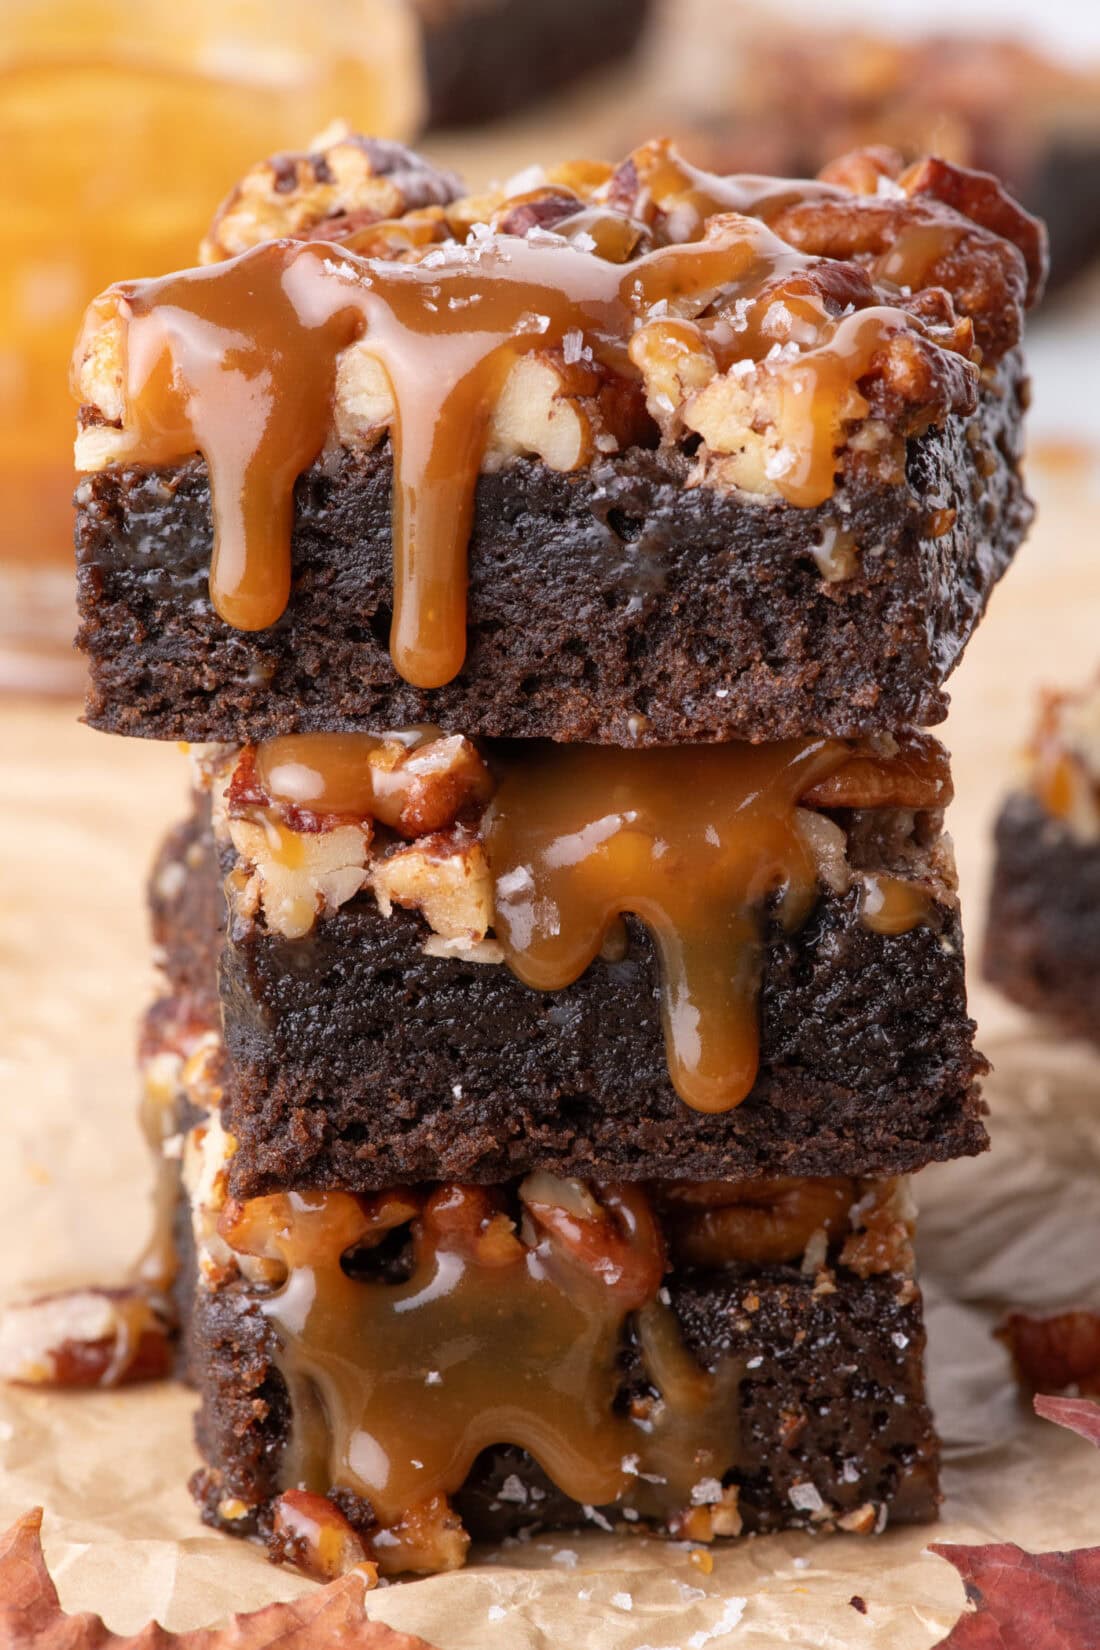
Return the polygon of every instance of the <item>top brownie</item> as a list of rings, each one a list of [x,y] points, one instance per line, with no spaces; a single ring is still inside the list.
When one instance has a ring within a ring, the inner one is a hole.
[[[886,151],[857,152],[808,182],[700,173],[662,142],[645,145],[616,168],[584,163],[526,174],[479,198],[397,145],[343,135],[313,154],[277,157],[253,170],[218,212],[197,271],[115,286],[92,304],[76,356],[80,639],[90,665],[88,720],[111,731],[203,741],[259,739],[299,731],[371,730],[426,721],[479,736],[644,744],[872,733],[945,716],[944,684],[1031,517],[1018,470],[1025,390],[1018,348],[1023,312],[1041,290],[1044,232],[988,177],[929,159],[903,171]]]

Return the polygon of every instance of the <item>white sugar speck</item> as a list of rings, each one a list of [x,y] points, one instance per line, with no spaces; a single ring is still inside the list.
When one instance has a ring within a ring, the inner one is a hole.
[[[505,1619],[508,1613],[506,1608],[499,1604],[493,1604],[488,1607],[487,1616],[489,1621],[494,1622],[498,1622]]]
[[[623,1611],[631,1611],[633,1608],[633,1599],[631,1594],[627,1592],[617,1592],[611,1596],[610,1603],[615,1607]]]
[[[693,1505],[698,1506],[709,1505],[719,1503],[722,1498],[722,1487],[720,1482],[716,1477],[703,1478],[695,1484],[691,1491],[691,1501]]]
[[[576,1551],[562,1548],[553,1554],[552,1562],[568,1568],[575,1568],[578,1562],[578,1555]]]
[[[442,1375],[437,1371],[433,1370],[428,1372],[425,1377],[425,1384],[431,1386],[442,1384]]]
[[[771,480],[780,479],[792,469],[796,462],[797,456],[793,449],[787,446],[782,446],[769,456],[764,465],[764,472],[766,477]]]
[[[746,1597],[734,1597],[726,1600],[720,1619],[710,1628],[697,1631],[687,1640],[687,1650],[703,1650],[703,1647],[731,1632],[739,1624],[747,1604]]]
[[[811,1482],[804,1481],[792,1485],[788,1493],[789,1499],[792,1505],[799,1510],[813,1513],[822,1511],[824,1507],[824,1502],[818,1490]]]

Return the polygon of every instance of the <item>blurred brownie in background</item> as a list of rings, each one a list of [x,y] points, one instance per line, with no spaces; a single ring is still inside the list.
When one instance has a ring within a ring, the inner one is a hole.
[[[523,109],[588,74],[630,54],[639,41],[650,8],[649,0],[410,0],[423,25],[429,123],[433,126],[473,125]]]
[[[1003,805],[995,830],[996,856],[984,955],[985,977],[1024,1008],[1047,1015],[1069,1031],[1100,1041],[1100,681],[1099,677],[1084,691],[1046,695],[1020,784]]]
[[[813,174],[837,155],[858,146],[885,145],[910,160],[926,153],[994,174],[1047,223],[1051,239],[1051,286],[1075,276],[1100,250],[1100,64],[1080,68],[1042,54],[1010,36],[930,34],[906,39],[815,21],[811,30],[794,11],[785,17],[716,0],[676,0],[652,34],[652,62],[671,127],[689,159],[721,171],[748,171],[801,177]],[[652,128],[653,110],[647,106],[640,124]]]

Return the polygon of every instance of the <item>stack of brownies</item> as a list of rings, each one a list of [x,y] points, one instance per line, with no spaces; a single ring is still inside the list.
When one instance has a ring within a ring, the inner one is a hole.
[[[321,149],[257,166],[218,212],[198,270],[116,286],[93,304],[77,354],[80,603],[94,727],[191,744],[195,809],[161,850],[151,893],[164,994],[147,1017],[143,1049],[150,1131],[163,1146],[165,1206],[177,1200],[175,1284],[205,1463],[193,1482],[203,1517],[323,1576],[364,1560],[390,1575],[460,1565],[469,1541],[568,1525],[658,1528],[692,1541],[788,1526],[867,1532],[936,1515],[938,1449],[924,1397],[909,1172],[985,1147],[951,851],[941,820],[952,790],[946,752],[921,728],[945,716],[944,684],[1030,521],[1021,479],[1021,316],[1043,281],[1043,232],[988,177],[929,160],[903,171],[886,150],[853,154],[815,182],[706,175],[654,142],[619,164],[534,169],[481,197],[397,146],[337,133]],[[168,1286],[163,1242],[148,1275]]]

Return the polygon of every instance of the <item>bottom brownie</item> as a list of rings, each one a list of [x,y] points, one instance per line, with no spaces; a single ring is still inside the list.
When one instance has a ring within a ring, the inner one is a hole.
[[[270,1553],[324,1577],[371,1560],[387,1575],[460,1566],[471,1538],[494,1539],[589,1523],[603,1529],[643,1525],[690,1541],[791,1527],[877,1532],[888,1522],[933,1519],[938,1502],[937,1444],[924,1394],[922,1304],[912,1276],[911,1219],[906,1182],[835,1179],[599,1186],[539,1173],[500,1186],[405,1186],[366,1197],[334,1192],[280,1194],[238,1202],[227,1195],[233,1143],[212,1112],[185,1140],[182,1175],[191,1200],[194,1287],[183,1308],[187,1364],[201,1397],[196,1436],[205,1461],[192,1486],[207,1523],[267,1542]],[[192,1060],[188,1098],[201,1101],[203,1075]]]
[[[998,819],[995,835],[996,854],[982,967],[986,978],[1019,1005],[1050,1017],[1071,1032],[1100,1042],[1100,837],[1092,839],[1077,832],[1068,820],[1054,817],[1037,797],[1023,792],[1010,796]]]
[[[938,1509],[937,1442],[924,1395],[922,1364],[924,1340],[919,1294],[903,1297],[896,1280],[836,1273],[832,1290],[822,1293],[794,1267],[739,1267],[723,1271],[672,1274],[666,1288],[685,1344],[705,1369],[732,1355],[741,1362],[737,1462],[713,1485],[701,1479],[683,1520],[654,1522],[689,1540],[791,1527],[878,1532],[889,1522],[930,1522]],[[191,1483],[205,1521],[233,1533],[264,1536],[276,1556],[284,1555],[278,1524],[281,1460],[294,1419],[269,1332],[246,1288],[197,1296],[188,1333],[202,1396],[196,1436],[206,1461]],[[582,1504],[558,1488],[530,1454],[514,1446],[484,1448],[453,1498],[453,1509],[470,1537],[488,1540],[588,1524],[604,1528],[640,1520],[629,1506]],[[325,1489],[371,1548],[379,1533],[368,1502],[331,1484]],[[633,1341],[625,1349],[622,1390],[628,1401],[652,1392]],[[427,1557],[413,1568],[431,1569],[462,1561],[463,1535],[451,1526],[444,1537],[442,1565]]]

